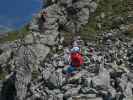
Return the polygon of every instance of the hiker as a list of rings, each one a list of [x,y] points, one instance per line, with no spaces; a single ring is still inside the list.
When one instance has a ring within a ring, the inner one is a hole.
[[[64,73],[65,74],[67,75],[70,76],[68,75],[72,76],[76,74],[76,73],[80,68],[80,67],[83,63],[83,59],[82,55],[80,51],[80,48],[78,47],[74,47],[71,49],[70,60],[71,60],[70,65],[69,64],[66,68],[65,66]]]
[[[45,17],[47,17],[47,12],[45,11],[44,10],[41,14],[41,18],[44,23],[46,21]]]
[[[46,22],[46,18],[48,15],[46,11],[43,11],[40,16],[39,23],[39,28],[42,32],[44,29],[44,23]]]

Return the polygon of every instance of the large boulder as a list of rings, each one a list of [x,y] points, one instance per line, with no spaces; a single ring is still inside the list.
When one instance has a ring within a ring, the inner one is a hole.
[[[10,59],[12,51],[10,50],[8,50],[4,52],[0,55],[0,63],[1,65],[7,63]]]
[[[28,47],[32,50],[34,56],[35,56],[37,61],[43,61],[47,55],[50,51],[50,48],[42,44],[34,44]],[[35,61],[34,60],[34,62],[35,62]]]
[[[14,70],[15,76],[15,82],[16,94],[16,98],[19,100],[23,100],[25,98],[27,91],[27,87],[31,80],[31,71],[30,64],[32,64],[32,60],[31,60],[33,56],[33,54],[29,48],[24,46],[22,46],[17,50],[16,54],[17,54],[15,58],[15,72]]]
[[[0,93],[1,91],[0,95],[1,93],[0,98],[2,100],[15,100],[16,93],[15,80],[15,76],[10,77],[9,79],[7,79],[1,83],[1,87],[2,85],[1,90]]]
[[[3,81],[1,79],[0,82],[0,96],[1,98],[1,94],[3,85]]]
[[[133,86],[133,84],[130,82],[128,82],[125,90],[124,93],[126,97],[130,97],[133,96],[132,92]]]
[[[50,75],[48,83],[49,83],[51,88],[53,87],[54,88],[60,88],[63,84],[65,80],[63,77],[62,70],[60,69],[54,72]]]
[[[95,77],[92,79],[94,87],[97,87],[102,89],[106,89],[110,87],[110,75],[108,71],[104,68],[103,67],[101,71],[100,69],[99,75]]]

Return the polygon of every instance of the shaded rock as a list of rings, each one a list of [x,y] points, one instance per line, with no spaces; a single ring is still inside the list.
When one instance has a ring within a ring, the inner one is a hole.
[[[55,88],[53,87],[57,88],[61,87],[63,84],[64,80],[62,72],[62,70],[60,69],[51,74],[51,75],[49,79],[49,83],[51,83],[51,86],[49,87],[53,88],[51,87]]]
[[[0,99],[1,97],[2,89],[3,85],[3,81],[1,79],[0,82]]]
[[[43,74],[43,79],[46,81],[50,78],[51,74],[52,74],[50,69],[45,69],[47,70],[44,70],[42,74]]]
[[[131,97],[132,95],[133,84],[130,82],[129,83],[128,81],[127,86],[124,92],[124,93],[126,97]]]
[[[31,79],[31,71],[30,64],[32,64],[32,59],[33,55],[31,51],[28,47],[22,46],[18,49],[17,54],[17,56],[15,58],[15,71],[16,75],[15,73],[16,81],[15,79],[16,94],[16,98],[20,100],[23,100],[25,98],[27,91],[27,85],[30,83]]]
[[[77,88],[73,88],[68,90],[67,91],[64,95],[65,100],[66,99],[75,95],[78,95],[78,93],[81,87],[79,85]]]
[[[63,94],[58,94],[57,96],[57,100],[63,100]]]
[[[93,81],[94,87],[99,87],[100,88],[107,89],[110,85],[110,76],[108,71],[104,68],[102,68],[102,69],[99,73],[99,75],[93,78]]]
[[[126,98],[122,99],[124,100],[132,100],[133,98],[133,97],[128,97]]]
[[[3,52],[0,56],[0,63],[1,65],[7,63],[10,59],[12,51],[10,50]]]
[[[91,13],[95,11],[97,7],[98,6],[96,2],[91,2],[90,5],[90,11]]]

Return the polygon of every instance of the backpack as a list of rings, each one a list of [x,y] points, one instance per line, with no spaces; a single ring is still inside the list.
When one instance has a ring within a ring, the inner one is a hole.
[[[71,53],[71,64],[75,67],[80,67],[83,63],[83,58],[81,54],[76,52],[77,53]]]

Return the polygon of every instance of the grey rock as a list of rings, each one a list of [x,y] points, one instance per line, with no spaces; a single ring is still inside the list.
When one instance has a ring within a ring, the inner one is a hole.
[[[129,83],[128,81],[127,86],[124,92],[124,93],[126,97],[130,97],[133,96],[132,93],[133,85],[130,81]]]
[[[4,52],[0,55],[0,63],[1,65],[7,63],[10,59],[12,51],[10,50],[8,50]]]
[[[46,6],[52,5],[54,3],[58,1],[56,0],[43,0],[43,5]]]
[[[58,70],[51,74],[50,78],[49,79],[49,83],[51,83],[53,87],[58,88],[62,86],[63,84],[64,78],[63,77],[62,70],[58,69],[60,70]]]
[[[90,5],[90,12],[94,12],[96,10],[97,6],[98,6],[96,2],[91,2]]]
[[[36,57],[37,61],[43,61],[47,55],[50,51],[50,48],[42,44],[34,44],[30,46],[29,47],[32,51]]]
[[[34,43],[35,42],[34,37],[32,34],[30,34],[26,36],[25,39],[25,43],[30,44]]]
[[[39,31],[39,28],[38,21],[40,17],[40,14],[36,15],[35,15],[30,23],[29,27],[30,25],[29,29],[35,31]]]
[[[78,95],[78,93],[81,87],[79,85],[78,87],[67,90],[67,91],[64,95],[64,96],[66,99],[73,96]]]
[[[63,94],[58,94],[57,96],[57,100],[63,100]]]
[[[60,33],[56,32],[54,33],[56,34],[46,35],[40,35],[40,43],[46,45],[52,46],[56,44],[55,40],[56,36]],[[49,30],[49,32],[50,32],[50,31]]]
[[[72,84],[68,84],[62,87],[63,92],[64,91],[70,90],[72,88]]]
[[[132,83],[133,81],[133,73],[132,72],[128,72],[130,73],[127,73],[127,77],[129,78]]]
[[[91,88],[88,88],[86,87],[81,89],[82,93],[83,94],[89,95],[87,96],[89,97],[96,97],[97,92],[98,93],[95,89]]]
[[[59,67],[64,67],[64,62],[63,61],[59,61],[58,64]]]
[[[49,69],[45,69],[47,70],[44,70],[42,74],[43,74],[43,79],[46,81],[50,78],[51,74],[51,70]]]
[[[63,5],[71,6],[72,4],[72,0],[66,0],[68,1],[64,0],[60,0],[60,4]]]
[[[121,80],[120,85],[121,87],[123,91],[124,91],[127,85],[128,80],[126,75],[123,74],[121,79],[120,82]]]
[[[95,87],[100,86],[101,88],[105,88],[105,89],[109,87],[110,85],[110,76],[108,71],[104,68],[102,68],[98,76],[94,77],[93,79],[93,83]]]
[[[30,57],[31,57],[30,54],[32,54],[30,50],[27,48],[22,46],[18,51],[17,56],[15,59],[15,68],[16,66],[15,71],[16,75],[14,76],[16,77],[15,84],[16,89],[17,93],[16,91],[16,96],[19,100],[23,100],[25,98],[27,91],[27,85],[30,83],[31,79],[31,70],[29,66],[30,62],[31,64]]]
[[[14,75],[9,78],[3,81],[1,92],[0,95],[1,93],[0,98],[2,100],[7,100],[7,98],[10,98],[10,100],[14,100],[16,95],[15,81],[15,79]]]
[[[88,8],[84,8],[79,12],[77,13],[79,24],[84,25],[88,23],[89,15],[90,15],[89,10]]]

